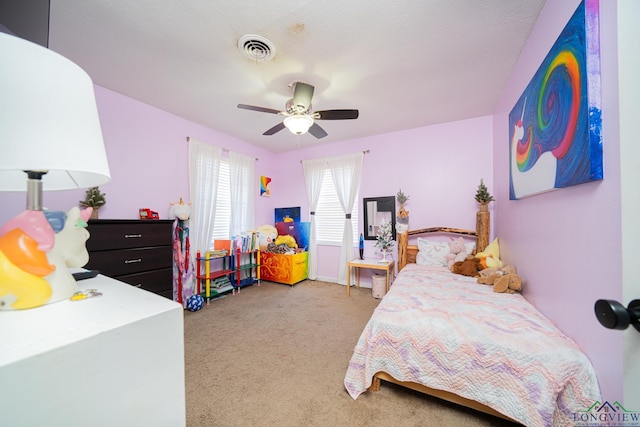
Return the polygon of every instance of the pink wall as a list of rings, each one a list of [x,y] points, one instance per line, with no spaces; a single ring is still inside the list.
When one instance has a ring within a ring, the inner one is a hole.
[[[189,202],[188,163],[188,145],[185,137],[190,136],[203,142],[259,158],[255,169],[256,176],[265,175],[269,176],[275,162],[273,153],[259,149],[247,143],[103,88],[95,86],[96,97],[112,178],[110,182],[100,187],[106,194],[107,203],[100,211],[100,217],[106,219],[138,219],[138,208],[143,207],[158,211],[161,218],[168,218],[170,202],[178,202],[181,197]],[[65,210],[78,205],[78,201],[84,198],[84,190],[53,191],[44,194],[44,205],[51,210]],[[0,193],[0,224],[25,209],[25,193]],[[270,200],[259,197],[259,184],[256,179],[255,224],[264,223],[267,219],[265,212]]]
[[[280,154],[277,161],[282,166],[275,172],[272,190],[276,206],[301,206],[303,221],[309,220],[303,169],[300,160],[334,156],[365,150],[371,150],[364,158],[359,205],[361,214],[359,229],[363,230],[362,199],[368,197],[395,196],[400,188],[411,197],[406,207],[410,212],[410,225],[412,229],[437,226],[448,226],[475,229],[475,214],[477,207],[474,196],[481,177],[491,190],[493,180],[491,147],[492,141],[492,117],[483,117],[336,143]],[[337,277],[340,246],[321,246],[318,251],[318,277],[334,281]],[[365,256],[375,257],[374,241],[365,241]]]
[[[600,1],[603,114],[604,180],[580,185],[515,201],[509,201],[508,114],[551,46],[579,3],[577,0],[562,2],[547,2],[497,106],[493,121],[494,125],[494,188],[497,200],[494,204],[496,231],[501,243],[501,254],[506,262],[516,265],[525,283],[524,295],[586,352],[596,369],[605,401],[622,401],[622,333],[602,328],[594,316],[594,302],[600,298],[622,300],[621,265],[621,228],[619,158],[616,37],[615,3],[606,1]]]

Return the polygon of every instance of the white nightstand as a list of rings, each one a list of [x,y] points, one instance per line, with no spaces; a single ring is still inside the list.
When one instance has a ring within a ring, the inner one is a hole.
[[[388,292],[392,278],[395,277],[395,261],[393,260],[386,262],[381,262],[377,260],[365,259],[364,260],[356,259],[348,262],[347,275],[347,296],[350,296],[350,289],[351,267],[356,268],[357,286],[359,289],[360,285],[360,268],[366,268],[380,270],[384,270],[386,273],[386,291]]]

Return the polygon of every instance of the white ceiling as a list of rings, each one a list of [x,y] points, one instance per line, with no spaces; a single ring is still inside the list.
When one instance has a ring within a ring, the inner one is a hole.
[[[521,50],[546,0],[370,0],[324,1],[246,0],[242,1],[200,0],[147,0],[125,1],[103,0],[51,0],[49,47],[74,61],[88,72],[96,84],[274,152],[296,150],[297,137],[285,129],[272,136],[262,136],[263,132],[281,121],[282,116],[238,109],[236,105],[241,103],[282,110],[291,95],[290,82],[303,81],[315,86],[312,110],[359,108],[360,116],[357,120],[317,122],[329,135],[319,140],[307,133],[300,138],[301,147],[357,138],[491,114]],[[255,34],[268,38],[276,47],[272,61],[262,62],[246,58],[237,47],[238,38],[246,34]]]

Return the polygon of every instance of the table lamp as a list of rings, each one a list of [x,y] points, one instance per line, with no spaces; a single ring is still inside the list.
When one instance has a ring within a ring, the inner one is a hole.
[[[86,228],[89,212],[80,210],[76,207],[67,212],[51,212],[43,210],[43,191],[85,188],[101,185],[111,180],[98,114],[92,80],[80,67],[52,50],[8,34],[0,33],[0,56],[2,63],[0,70],[0,191],[27,191],[26,210],[0,227],[0,311],[31,308],[67,299],[77,291],[77,285],[67,267],[82,267],[89,261],[85,243],[89,235]]]

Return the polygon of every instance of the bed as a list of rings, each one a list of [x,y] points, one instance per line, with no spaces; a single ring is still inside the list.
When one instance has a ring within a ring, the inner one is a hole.
[[[479,285],[475,278],[451,273],[445,266],[415,264],[420,255],[417,245],[408,245],[408,235],[426,232],[452,232],[473,237],[477,232],[447,228],[435,228],[403,233],[399,237],[399,273],[390,290],[377,307],[362,333],[352,355],[344,381],[345,388],[354,400],[363,392],[379,390],[381,380],[392,382],[443,399],[529,426],[571,425],[575,413],[586,410],[601,398],[597,379],[591,363],[575,343],[567,337],[519,294],[494,293],[490,286]]]

